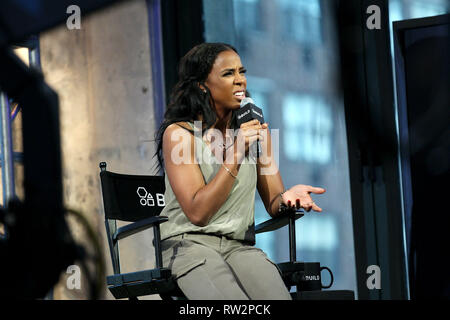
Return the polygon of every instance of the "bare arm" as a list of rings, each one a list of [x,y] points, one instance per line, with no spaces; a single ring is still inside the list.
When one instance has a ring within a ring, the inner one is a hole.
[[[257,162],[257,188],[261,198],[269,215],[273,217],[277,215],[279,206],[280,196],[279,198],[280,193],[284,191],[283,181],[279,172],[272,146],[272,141],[267,124],[264,124],[264,131],[265,139],[260,142],[262,152],[260,157]]]
[[[285,192],[281,198],[280,195],[284,190],[284,185],[275,160],[275,155],[271,137],[269,131],[268,126],[264,126],[265,133],[263,133],[264,139],[261,143],[262,154],[257,163],[257,171],[258,177],[257,188],[263,202],[267,211],[271,217],[275,217],[278,213],[279,205],[281,201],[286,205],[299,208],[303,208],[308,211],[312,209],[319,212],[323,210],[315,204],[310,195],[312,193],[321,194],[325,192],[325,189],[306,185],[295,185]]]
[[[194,136],[186,130],[181,128],[176,124],[172,124],[165,131],[163,137],[163,153],[166,173],[173,191],[183,211],[192,223],[199,226],[206,226],[211,218],[220,208],[225,202],[234,183],[235,179],[222,165],[214,178],[207,184],[205,184],[199,165],[194,161]],[[225,166],[236,176],[240,167],[239,163],[243,156],[236,147],[234,153],[236,161],[230,164],[226,163]],[[249,130],[246,137],[246,152],[248,149],[248,145],[260,137]],[[250,129],[256,125],[251,122],[241,125]],[[181,126],[187,127],[186,124],[180,123]]]

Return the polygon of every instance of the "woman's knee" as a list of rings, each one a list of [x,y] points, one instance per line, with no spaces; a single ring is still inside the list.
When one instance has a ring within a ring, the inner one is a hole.
[[[276,264],[271,260],[267,256],[263,251],[256,248],[253,249],[237,251],[227,259],[227,261],[245,290],[251,299],[291,299],[289,292],[283,281],[280,270]]]
[[[188,240],[184,240],[167,248],[163,253],[164,265],[171,269],[173,277],[177,281],[178,285],[188,299],[228,299],[247,300],[248,298],[237,281],[232,271],[220,254],[211,248],[193,242]]]

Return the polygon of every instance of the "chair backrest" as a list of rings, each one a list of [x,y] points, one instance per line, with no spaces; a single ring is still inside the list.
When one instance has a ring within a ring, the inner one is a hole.
[[[100,165],[101,170],[100,175],[105,217],[105,224],[113,268],[115,274],[120,274],[120,260],[118,244],[113,235],[117,232],[116,220],[130,222],[134,222],[160,214],[165,205],[164,198],[165,187],[164,176],[158,176],[128,175],[106,171],[107,162],[101,162]]]
[[[164,197],[165,187],[164,176],[158,176],[128,175],[106,171],[106,163],[102,162],[100,165],[101,169],[100,175],[102,188],[105,216],[106,219],[112,219],[133,222],[153,216],[159,215],[165,205]]]

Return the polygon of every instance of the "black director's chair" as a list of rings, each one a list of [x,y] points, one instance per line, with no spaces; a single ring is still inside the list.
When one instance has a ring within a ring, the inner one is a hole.
[[[163,176],[149,176],[120,174],[107,171],[105,162],[100,162],[100,175],[105,215],[105,223],[114,274],[107,277],[108,288],[116,299],[124,298],[135,299],[140,296],[158,294],[164,299],[186,299],[174,280],[169,269],[163,268],[159,224],[168,221],[168,217],[159,215],[165,205],[164,200],[165,184]],[[118,241],[129,236],[149,228],[153,227],[154,237],[153,243],[155,250],[155,269],[121,274]],[[284,281],[288,288],[297,285],[303,274],[302,263],[296,261],[295,232],[295,221],[304,215],[303,211],[285,209],[284,213],[277,217],[255,226],[255,233],[271,232],[289,224],[290,261],[278,264]],[[309,297],[298,293],[292,293],[293,298],[312,299],[320,299],[322,293],[318,292]],[[117,228],[116,220],[132,222],[122,227]]]
[[[164,299],[173,296],[184,297],[173,278],[169,269],[163,268],[160,241],[160,231],[159,224],[169,220],[164,216],[158,216],[164,207],[163,199],[165,184],[162,176],[147,176],[119,174],[107,171],[105,162],[100,162],[100,176],[105,215],[105,225],[111,257],[114,275],[108,276],[107,281],[108,288],[116,299],[124,298],[135,299],[140,296],[158,294]],[[155,253],[155,269],[121,274],[118,241],[151,227],[153,228]],[[117,220],[131,223],[117,229]]]

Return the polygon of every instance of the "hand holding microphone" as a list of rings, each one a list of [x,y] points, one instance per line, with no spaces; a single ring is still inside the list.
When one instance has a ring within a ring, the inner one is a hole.
[[[261,150],[259,141],[263,141],[263,136],[260,135],[258,131],[262,129],[265,129],[269,126],[264,121],[263,113],[261,109],[255,105],[253,99],[247,97],[242,100],[240,104],[240,108],[237,112],[237,123],[239,126],[241,131],[245,130],[242,135],[246,137],[246,143],[245,152],[246,156],[250,147],[257,141],[256,146],[256,158],[259,158]],[[256,132],[252,132],[253,129]]]
[[[237,138],[239,142],[237,144],[237,159],[240,164],[244,156],[248,155],[250,148],[258,141],[264,141],[264,136],[260,132],[260,130],[269,128],[267,122],[261,125],[258,119],[254,119],[247,122],[241,124]],[[243,151],[240,147],[244,143],[245,148]]]

